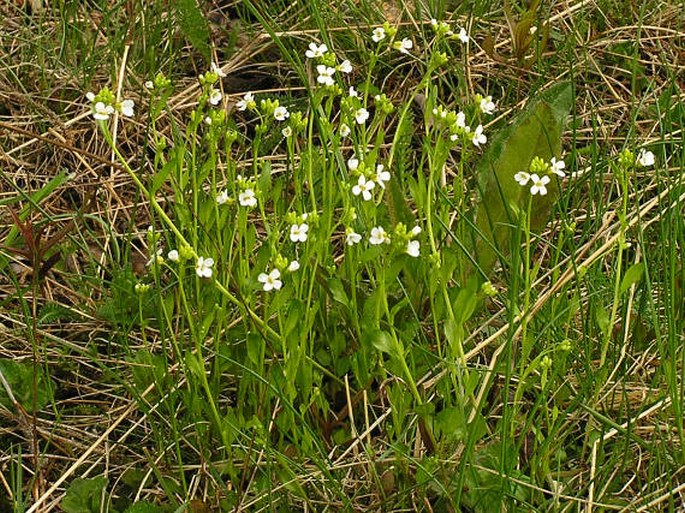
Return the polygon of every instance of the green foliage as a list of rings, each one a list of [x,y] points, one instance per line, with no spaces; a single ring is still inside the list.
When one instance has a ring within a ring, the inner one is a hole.
[[[196,50],[209,62],[211,58],[209,43],[209,31],[206,20],[198,5],[196,0],[179,0],[173,3],[175,10],[175,17],[183,33],[188,39]]]
[[[78,478],[74,479],[69,486],[65,495],[60,504],[62,509],[66,513],[100,513],[103,499],[103,493],[108,483],[108,479],[103,476],[88,479]]]
[[[0,370],[12,393],[17,402],[25,409],[31,412],[41,411],[52,399],[54,387],[52,380],[44,374],[42,368],[29,362],[6,359],[0,359]],[[13,411],[14,407],[4,386],[0,385],[0,404]]]
[[[508,255],[513,226],[518,225],[521,214],[527,211],[530,194],[527,188],[520,186],[513,178],[518,171],[527,171],[533,158],[540,157],[546,161],[560,156],[561,134],[572,105],[572,87],[570,83],[564,82],[555,85],[531,103],[525,111],[518,115],[511,127],[498,133],[479,163],[477,173],[479,178],[480,198],[476,209],[475,220],[478,232],[474,239],[476,260],[480,269],[487,275],[493,268],[499,255]],[[530,223],[532,232],[541,229],[547,222],[551,207],[558,196],[558,188],[554,180],[548,185],[548,195],[533,198]]]

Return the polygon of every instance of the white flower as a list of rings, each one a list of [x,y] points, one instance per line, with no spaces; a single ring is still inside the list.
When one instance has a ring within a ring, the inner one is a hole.
[[[384,166],[382,164],[378,164],[376,168],[375,180],[381,188],[385,189],[385,182],[387,182],[391,179],[391,175],[388,171],[384,170]]]
[[[349,97],[353,97],[357,98],[358,97],[358,93],[354,86],[350,86],[348,92]]]
[[[218,205],[222,205],[228,202],[228,194],[226,190],[222,190],[217,196],[216,198],[216,202]]]
[[[125,116],[130,117],[134,116],[134,103],[131,99],[126,99],[121,102],[120,106],[120,110],[121,114]]]
[[[547,190],[546,185],[550,182],[550,178],[546,175],[540,177],[534,173],[530,177],[531,181],[533,185],[531,186],[530,193],[533,195],[539,194],[543,196],[547,194]]]
[[[298,261],[296,260],[292,260],[294,261],[291,261],[288,267],[288,271],[290,272],[294,272],[300,269],[300,265]]]
[[[114,112],[114,108],[110,105],[106,105],[102,102],[98,101],[93,108],[93,117],[97,120],[107,120]]]
[[[154,84],[153,81],[149,80],[145,82],[144,85],[146,89],[151,90],[154,88]]]
[[[205,124],[210,125],[213,123],[211,116],[207,115],[209,116],[205,116],[204,121]]]
[[[464,112],[461,111],[457,113],[456,118],[456,123],[457,127],[464,129],[466,128],[466,124],[465,121],[466,117]]]
[[[275,109],[273,114],[274,118],[278,121],[283,121],[288,118],[290,114],[286,107],[282,106],[280,106]]]
[[[483,133],[483,129],[482,125],[479,124],[477,128],[475,130],[473,134],[472,139],[473,144],[477,147],[487,142],[487,137]]]
[[[350,127],[346,124],[344,123],[340,125],[340,129],[339,129],[341,137],[346,137],[350,135],[351,131]]]
[[[93,102],[95,98],[96,95],[92,92],[90,91],[86,93],[86,97],[89,101]]]
[[[306,223],[299,224],[301,225],[295,224],[291,225],[290,232],[290,240],[293,242],[304,242],[307,240],[309,227]]]
[[[254,105],[255,101],[253,93],[249,92],[244,95],[243,99],[239,100],[236,104],[236,108],[240,111],[244,111]]]
[[[292,129],[289,125],[281,130],[283,137],[287,138],[291,136],[292,134]]]
[[[146,267],[148,267],[154,264],[155,263],[159,265],[163,264],[164,260],[163,255],[162,257],[163,249],[161,248],[156,251],[156,252],[146,263]]]
[[[350,229],[349,228],[346,234],[346,243],[348,246],[352,246],[360,242],[362,238],[360,234],[357,233]]]
[[[226,74],[217,63],[213,62],[211,64],[211,69],[217,76],[221,78],[226,77]]]
[[[359,160],[354,156],[347,160],[348,169],[351,171],[354,171],[358,169],[359,164]]]
[[[492,96],[486,96],[485,98],[481,99],[480,104],[480,110],[485,114],[490,115],[494,113],[495,109],[495,105],[492,100]]]
[[[408,255],[412,257],[416,257],[420,256],[420,244],[418,240],[410,240],[407,244],[406,250],[405,250]]]
[[[364,200],[368,201],[372,199],[371,191],[374,189],[375,185],[374,181],[370,180],[367,181],[366,176],[362,175],[358,177],[358,182],[352,189],[352,193],[356,196],[361,194]]]
[[[328,86],[333,86],[334,84],[333,76],[335,72],[335,68],[321,64],[316,67],[318,75],[317,80],[318,83]]]
[[[274,269],[269,273],[263,273],[259,274],[258,279],[259,282],[263,283],[263,291],[279,290],[282,286],[282,281],[280,281],[280,272],[278,269]]]
[[[222,98],[222,94],[220,90],[215,88],[212,88],[210,92],[209,99],[209,103],[215,106],[219,104],[220,103]]]
[[[516,181],[519,185],[524,186],[525,186],[531,178],[531,176],[528,172],[522,171],[518,172],[514,175],[515,182]]]
[[[239,193],[239,202],[241,206],[249,207],[253,207],[257,205],[257,201],[254,190],[252,188],[248,188],[243,191]]]
[[[550,164],[551,171],[559,177],[563,178],[567,175],[563,170],[565,167],[565,163],[563,160],[557,161],[555,157],[552,157]]]
[[[422,228],[420,226],[416,225],[417,226],[414,226],[410,232],[411,235],[415,237],[419,235],[422,232]]]
[[[341,64],[337,66],[338,71],[347,74],[352,72],[352,66],[349,60],[344,60]]]
[[[469,41],[469,37],[465,29],[461,28],[457,36],[460,41],[466,45]]]
[[[402,53],[407,54],[409,54],[409,50],[413,48],[413,42],[408,38],[404,38],[400,41],[395,41],[393,44],[393,48],[394,48]]]
[[[170,261],[174,262],[178,262],[180,258],[179,257],[179,252],[175,249],[168,251],[167,257]]]
[[[213,273],[212,267],[214,264],[214,260],[211,258],[205,258],[200,256],[197,260],[196,267],[196,274],[200,277],[210,278]]]
[[[354,115],[355,119],[358,124],[364,124],[367,120],[369,117],[369,113],[366,108],[361,108],[357,110],[356,110]]]
[[[372,36],[372,40],[377,43],[385,39],[386,35],[385,29],[382,27],[378,27],[373,30]]]
[[[369,243],[373,245],[379,245],[384,243],[389,244],[390,242],[390,238],[384,228],[380,226],[374,227],[371,231],[371,235],[369,239]]]
[[[647,150],[641,149],[638,154],[637,159],[638,164],[643,167],[647,167],[651,166],[655,164],[655,157],[652,152]]]
[[[322,57],[328,50],[327,46],[325,44],[321,44],[320,46],[313,42],[309,43],[309,49],[305,53],[306,57],[311,59],[316,58]]]

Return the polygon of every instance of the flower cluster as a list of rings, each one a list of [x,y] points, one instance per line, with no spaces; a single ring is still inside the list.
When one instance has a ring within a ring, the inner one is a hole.
[[[440,37],[445,36],[452,39],[457,38],[462,44],[467,44],[469,41],[469,36],[465,29],[466,28],[461,27],[456,35],[451,28],[449,24],[443,21],[439,22],[435,19],[431,19],[430,22],[431,26],[435,32],[436,36]]]
[[[317,76],[317,83],[327,87],[333,87],[335,84],[334,75],[338,72],[348,74],[352,72],[352,66],[349,60],[344,60],[337,65],[335,53],[329,52],[326,44],[318,45],[312,41],[304,55],[309,59],[316,60],[320,63],[316,66]]]
[[[373,197],[373,191],[377,184],[381,189],[385,189],[385,185],[391,178],[390,172],[386,170],[384,165],[379,163],[374,166],[366,164],[363,160],[361,161],[356,155],[347,160],[348,168],[353,177],[357,177],[356,183],[352,186],[351,191],[354,196],[361,196],[364,201],[370,201]]]
[[[547,185],[551,180],[550,175],[553,174],[561,178],[565,178],[566,174],[564,171],[565,165],[564,160],[558,160],[554,156],[549,162],[545,162],[541,157],[534,157],[531,162],[528,171],[519,171],[514,175],[514,179],[522,186],[527,186],[529,182],[531,183],[530,192],[533,195],[539,195],[543,196],[547,194]]]
[[[86,97],[92,104],[92,114],[94,119],[101,121],[105,121],[113,114],[118,111],[123,115],[131,118],[134,114],[134,101],[127,99],[117,103],[115,96],[106,86],[97,95],[92,92],[87,92]]]
[[[400,252],[415,258],[420,256],[420,242],[416,239],[422,231],[421,227],[417,225],[408,231],[403,223],[398,223],[392,234],[388,233],[382,225],[372,227],[369,234],[368,243],[373,246],[390,245],[392,242]],[[347,246],[353,246],[362,242],[362,235],[358,233],[352,228],[347,228],[345,232],[345,242]]]
[[[447,109],[442,106],[438,106],[431,111],[435,122],[447,128],[450,140],[455,143],[461,140],[466,140],[471,142],[474,146],[479,147],[483,145],[487,142],[487,136],[485,135],[483,125],[479,123],[473,131],[470,126],[466,124],[466,114],[462,111],[458,111]],[[476,94],[476,101],[482,114],[491,115],[496,108],[491,96],[483,97]]]

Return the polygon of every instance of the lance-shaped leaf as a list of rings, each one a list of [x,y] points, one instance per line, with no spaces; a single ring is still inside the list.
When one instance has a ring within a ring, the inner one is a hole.
[[[480,192],[480,198],[475,210],[474,256],[482,274],[489,275],[498,258],[508,255],[513,227],[517,225],[517,212],[526,212],[530,195],[530,185],[524,187],[515,182],[514,175],[520,171],[528,171],[532,159],[537,156],[548,162],[553,157],[560,157],[562,132],[572,104],[572,89],[570,83],[564,82],[554,86],[535,100],[520,114],[512,125],[498,134],[484,155],[477,169]],[[539,231],[547,222],[551,207],[559,194],[556,177],[552,176],[547,195],[533,198],[531,213],[531,231]]]

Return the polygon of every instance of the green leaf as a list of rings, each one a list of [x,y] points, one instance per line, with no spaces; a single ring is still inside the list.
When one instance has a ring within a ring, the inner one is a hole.
[[[71,483],[64,497],[61,502],[61,508],[66,513],[99,513],[101,510],[101,503],[103,496],[103,491],[106,487],[108,483],[108,479],[103,476],[89,479],[77,478]]]
[[[563,82],[552,87],[518,116],[513,125],[496,136],[481,160],[477,169],[481,197],[476,208],[475,221],[478,230],[474,237],[475,247],[475,258],[479,266],[487,275],[496,263],[499,254],[508,255],[513,225],[517,225],[517,212],[526,212],[530,196],[529,187],[522,187],[513,178],[518,171],[528,171],[530,163],[536,156],[548,161],[553,157],[559,157],[561,150],[561,137],[564,125],[572,105],[572,88],[570,82]],[[557,178],[552,176],[547,195],[533,197],[531,216],[531,230],[539,230],[546,224],[550,210],[558,194]]]
[[[375,330],[370,333],[369,337],[372,344],[379,351],[393,355],[395,355],[397,347],[393,340],[392,336],[388,333],[384,331],[380,330]]]
[[[26,362],[7,359],[0,359],[0,370],[14,398],[24,408],[33,413],[42,409],[50,402],[54,388],[51,380],[43,374],[42,368]],[[14,412],[14,406],[4,385],[0,383],[0,403]],[[34,407],[34,374],[35,378],[35,410]]]
[[[198,6],[195,0],[179,0],[171,4],[175,6],[175,18],[179,25],[182,32],[196,50],[200,52],[207,61],[211,61],[211,54],[209,44],[210,35],[206,20]]]
[[[642,278],[644,271],[644,263],[636,263],[629,268],[624,275],[619,288],[619,295],[621,295],[627,291],[631,286],[639,282]]]

